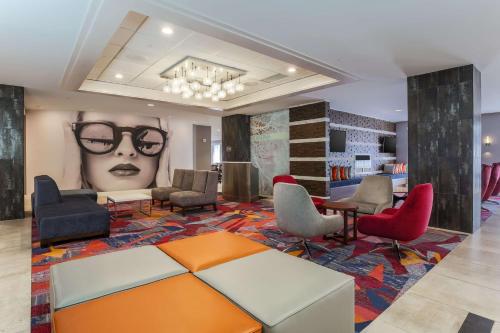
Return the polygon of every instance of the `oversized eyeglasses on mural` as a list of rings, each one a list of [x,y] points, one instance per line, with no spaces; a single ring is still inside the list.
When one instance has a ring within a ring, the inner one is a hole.
[[[128,127],[119,127],[112,123],[104,122],[77,122],[72,124],[73,130],[77,141],[80,147],[86,151],[93,154],[106,154],[115,150],[119,145],[123,138],[123,132],[130,132],[133,145],[136,151],[143,155],[152,157],[161,153],[165,147],[167,140],[167,132],[158,128],[146,126]]]

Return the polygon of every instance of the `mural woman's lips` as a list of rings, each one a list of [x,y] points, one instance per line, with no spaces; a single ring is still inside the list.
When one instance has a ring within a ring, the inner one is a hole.
[[[125,164],[119,164],[110,169],[109,172],[116,176],[132,176],[137,175],[140,171],[140,169],[134,165],[129,163]]]

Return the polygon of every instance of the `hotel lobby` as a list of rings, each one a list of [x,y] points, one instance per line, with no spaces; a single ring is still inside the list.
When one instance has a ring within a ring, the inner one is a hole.
[[[0,333],[172,332],[187,333],[413,333],[442,332],[479,333],[500,332],[500,47],[494,42],[500,27],[500,3],[489,1],[421,1],[362,3],[347,1],[297,1],[245,2],[185,0],[4,0],[0,18]]]

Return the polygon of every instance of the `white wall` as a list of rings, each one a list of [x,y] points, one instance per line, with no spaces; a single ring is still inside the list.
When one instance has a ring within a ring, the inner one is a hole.
[[[77,111],[42,110],[26,110],[26,170],[25,193],[29,195],[33,192],[33,176],[43,174],[51,175],[57,182],[62,183],[64,158],[64,139],[61,120],[74,121]],[[221,117],[212,115],[175,110],[159,111],[152,109],[147,115],[156,117],[168,117],[171,155],[170,156],[171,170],[178,168],[193,168],[193,124],[212,126],[212,141],[221,139]],[[121,112],[117,110],[92,110],[99,112]],[[142,112],[141,115],[146,115]]]

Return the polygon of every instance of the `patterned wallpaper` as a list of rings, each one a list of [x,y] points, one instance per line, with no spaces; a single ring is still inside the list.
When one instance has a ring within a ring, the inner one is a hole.
[[[334,127],[333,129],[337,129],[346,131],[346,152],[342,153],[329,153],[329,168],[328,173],[331,173],[331,166],[335,165],[346,166],[354,166],[354,156],[358,154],[367,154],[371,155],[373,170],[381,170],[386,163],[394,163],[395,161],[387,158],[395,157],[395,154],[387,153],[381,153],[380,150],[379,138],[388,135],[379,133]],[[366,128],[386,131],[395,132],[396,128],[394,123],[389,122],[373,118],[362,116],[334,110],[330,110],[330,119],[332,123]]]
[[[289,174],[289,158],[290,154],[289,139],[289,111],[286,110],[252,116],[250,119],[250,129],[251,161],[259,170],[259,194],[264,195],[272,195],[273,186],[272,185],[272,179],[275,175],[284,174]]]

